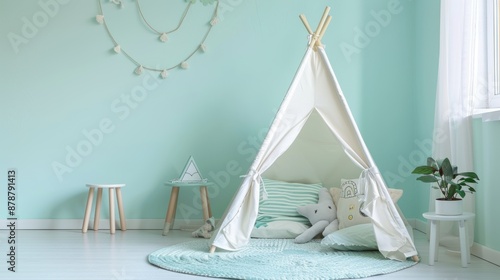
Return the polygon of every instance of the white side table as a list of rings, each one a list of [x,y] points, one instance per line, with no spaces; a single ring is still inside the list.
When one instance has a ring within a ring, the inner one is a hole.
[[[470,262],[470,251],[467,240],[468,240],[467,233],[466,224],[467,220],[469,220],[475,217],[475,213],[465,212],[460,215],[454,215],[450,216],[444,215],[438,215],[434,212],[427,212],[423,213],[423,217],[431,222],[430,233],[429,261],[429,265],[434,265],[434,261],[438,259],[438,248],[439,244],[438,235],[438,227],[440,221],[454,221],[458,222],[459,228],[460,247],[461,255],[461,263],[462,267],[467,267]]]

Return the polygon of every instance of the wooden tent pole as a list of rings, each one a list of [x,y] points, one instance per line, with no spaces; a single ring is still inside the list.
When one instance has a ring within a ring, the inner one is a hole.
[[[299,15],[299,17],[303,23],[309,34],[312,35],[313,33],[313,32],[304,14],[300,14],[302,15]]]
[[[329,10],[330,12],[330,8],[328,5],[325,9],[320,21],[315,32],[315,35],[318,36],[321,32],[324,26],[326,20],[328,16]]]
[[[332,18],[329,14],[325,22],[323,27],[322,28],[317,41],[316,43],[316,47],[317,46],[321,45],[321,39],[322,39],[324,34],[325,34],[326,29],[327,29],[330,22]]]

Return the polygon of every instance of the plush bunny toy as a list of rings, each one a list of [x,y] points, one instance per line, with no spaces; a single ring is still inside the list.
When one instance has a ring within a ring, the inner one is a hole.
[[[298,207],[296,212],[308,218],[312,226],[295,238],[295,242],[300,244],[305,243],[313,239],[317,235],[322,232],[323,236],[325,236],[332,232],[338,230],[338,226],[337,211],[332,198],[329,192],[326,188],[321,188],[318,194],[319,198],[317,204],[312,204]]]

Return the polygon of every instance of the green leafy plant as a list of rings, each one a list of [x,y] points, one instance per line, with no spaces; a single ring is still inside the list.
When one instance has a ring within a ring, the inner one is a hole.
[[[466,194],[465,189],[472,193],[476,191],[470,184],[477,184],[479,178],[475,172],[463,172],[459,173],[457,172],[458,168],[452,165],[448,157],[443,160],[434,160],[431,156],[427,160],[427,165],[416,167],[412,172],[412,174],[417,174],[424,175],[417,178],[417,180],[426,183],[435,183],[433,187],[440,190],[445,200],[456,200],[458,194],[462,198],[464,198]]]

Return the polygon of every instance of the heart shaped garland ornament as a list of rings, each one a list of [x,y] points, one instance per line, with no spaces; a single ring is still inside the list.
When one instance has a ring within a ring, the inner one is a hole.
[[[120,53],[121,52],[121,48],[120,45],[116,45],[113,49],[116,53]]]
[[[168,37],[166,33],[162,33],[160,37],[159,36],[160,41],[165,42],[168,40]]]
[[[218,18],[216,17],[214,17],[210,22],[211,25],[213,26],[217,24],[218,22]]]
[[[96,15],[96,20],[99,24],[103,24],[104,20],[104,16],[102,15]]]
[[[134,72],[136,73],[134,74],[141,75],[143,71],[143,66],[141,65],[137,67]]]
[[[166,77],[167,79],[168,74],[167,70],[163,70],[163,72],[162,70],[160,74],[161,78],[165,79]]]
[[[200,49],[204,52],[208,51],[207,50],[207,49],[206,45],[202,43],[200,46]]]

